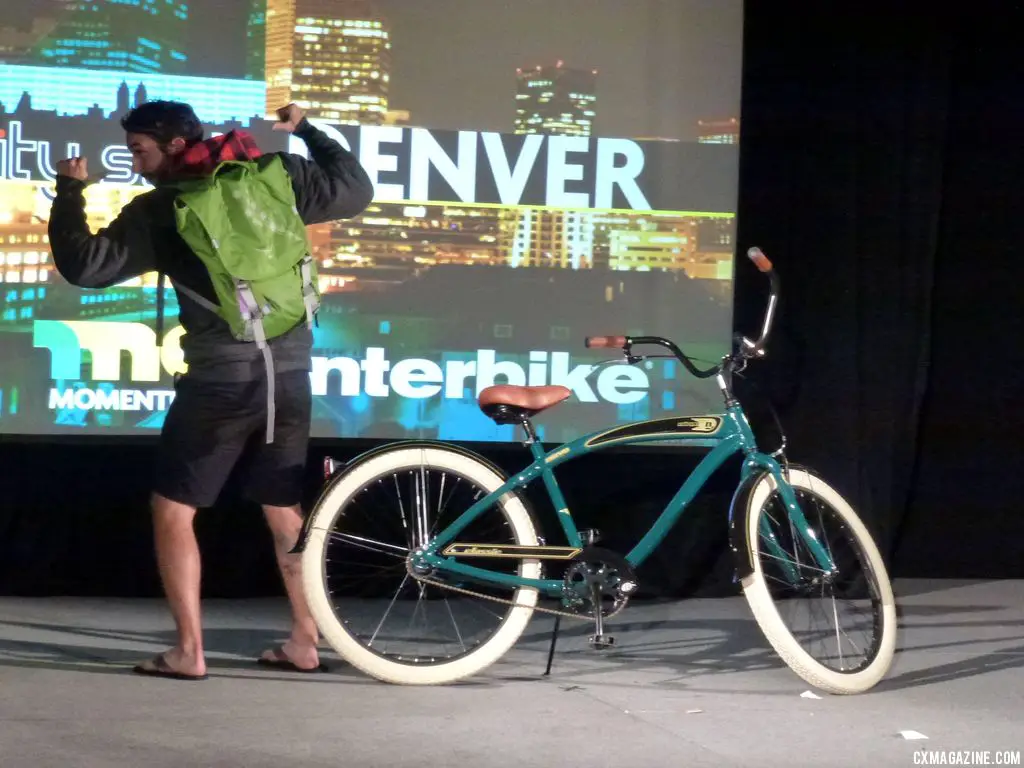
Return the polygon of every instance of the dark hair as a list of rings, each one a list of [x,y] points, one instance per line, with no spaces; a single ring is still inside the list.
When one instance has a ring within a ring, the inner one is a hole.
[[[126,132],[148,135],[161,145],[166,145],[174,139],[180,137],[190,144],[203,139],[203,129],[201,123],[190,105],[184,103],[169,101],[150,101],[142,104],[129,111],[121,120],[121,126]]]

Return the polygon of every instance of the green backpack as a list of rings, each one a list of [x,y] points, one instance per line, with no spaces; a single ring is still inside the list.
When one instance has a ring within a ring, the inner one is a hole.
[[[310,327],[320,304],[317,276],[305,225],[298,213],[291,180],[280,159],[276,157],[261,167],[256,161],[226,161],[219,164],[210,176],[176,183],[175,216],[178,233],[206,267],[219,303],[215,304],[179,283],[174,287],[224,320],[237,340],[258,344],[266,363],[268,382],[268,410],[267,443],[273,443],[274,385],[273,361],[268,341],[291,330],[304,319]]]

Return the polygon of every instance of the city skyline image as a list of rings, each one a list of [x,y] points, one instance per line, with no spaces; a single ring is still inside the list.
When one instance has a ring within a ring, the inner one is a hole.
[[[429,128],[516,131],[517,72],[562,63],[566,69],[597,73],[594,135],[694,141],[700,133],[699,121],[726,121],[738,117],[742,30],[742,3],[738,0],[644,0],[624,6],[619,0],[520,0],[514,4],[496,0],[433,0],[429,4],[404,0],[191,0],[187,5],[184,50],[187,60],[176,74],[234,79],[256,78],[258,66],[277,71],[273,54],[266,60],[266,33],[283,17],[376,20],[387,30],[387,104],[397,120]],[[0,63],[54,64],[30,51],[4,54],[3,35],[24,37],[39,19],[66,17],[87,0],[48,0],[14,8],[0,25]],[[137,10],[141,24],[156,24],[160,17]],[[136,30],[125,33],[124,47],[135,46],[140,35]],[[314,42],[310,53],[324,53],[324,41]],[[301,40],[287,55],[300,53]],[[340,76],[332,87],[344,88]],[[175,5],[161,12],[170,15]]]
[[[160,428],[163,411],[110,412],[90,407],[94,381],[51,382],[47,364],[54,323],[155,325],[157,277],[150,273],[97,292],[70,287],[54,268],[46,239],[56,160],[68,154],[87,156],[100,181],[86,189],[86,217],[94,233],[148,187],[132,173],[118,121],[132,105],[168,98],[193,103],[208,135],[243,128],[264,151],[304,152],[302,141],[272,130],[273,110],[293,100],[363,163],[375,185],[375,199],[360,216],[308,227],[323,303],[314,337],[315,434],[322,436],[407,436],[510,440],[514,435],[479,415],[474,393],[498,372],[513,379],[544,358],[544,383],[567,382],[579,396],[537,425],[551,438],[568,439],[595,424],[667,413],[686,402],[709,403],[715,388],[681,379],[669,364],[641,374],[651,394],[638,400],[583,377],[592,353],[579,347],[584,334],[613,332],[670,334],[703,359],[717,359],[728,344],[732,296],[738,166],[741,3],[649,0],[629,5],[602,0],[504,3],[490,0],[254,0],[118,3],[101,0],[56,0],[17,11],[0,23],[0,190],[10,204],[0,220],[0,352],[10,364],[0,378],[0,403],[17,403],[17,413],[0,411],[0,432],[77,429],[123,433]],[[344,374],[371,352],[476,370],[463,391],[446,386],[444,397],[367,396]],[[163,295],[173,344],[177,306],[173,288]],[[146,34],[168,12],[177,26]],[[131,386],[123,366],[120,379],[105,386]],[[152,392],[169,388],[164,373]],[[166,403],[157,395],[132,402]]]
[[[379,291],[399,284],[422,271],[445,265],[539,269],[684,272],[691,277],[719,284],[711,293],[725,299],[730,285],[734,223],[726,176],[732,175],[724,165],[705,174],[702,182],[686,185],[690,195],[671,194],[653,201],[687,203],[691,212],[501,204],[482,189],[476,203],[401,200],[379,196],[362,215],[351,220],[310,226],[309,233],[321,270],[321,289],[326,292]],[[111,122],[147,99],[148,91],[141,80],[133,89],[124,81],[116,90],[116,106],[109,114],[99,106],[73,117],[35,108],[31,97],[22,98],[10,113],[0,104],[0,117],[8,120],[0,142],[0,175],[9,186],[19,179],[53,178],[53,158],[62,139],[92,149],[103,145]],[[111,144],[94,159],[107,168],[114,183],[91,185],[87,194],[89,222],[94,231],[110,223],[127,200],[146,191],[126,170],[126,152]],[[12,210],[34,218],[39,234],[44,234],[49,201],[45,183],[18,183],[19,194],[8,186]],[[241,127],[251,131],[266,150],[279,137],[264,120],[206,125],[210,133]],[[669,145],[673,152],[650,164],[665,171],[678,164],[674,179],[697,164],[677,158],[684,145]],[[0,269],[0,282],[25,282],[12,267],[29,265],[7,261],[7,271]],[[526,137],[508,137],[505,150],[510,158],[522,153]],[[10,237],[0,249],[20,253],[20,237]],[[657,191],[642,176],[637,190],[649,195]],[[535,169],[533,189],[543,192],[543,180]],[[359,128],[348,129],[350,141],[357,141]],[[486,176],[486,169],[478,167],[478,186]],[[653,158],[659,142],[645,150]],[[444,141],[444,132],[435,132],[436,140]]]

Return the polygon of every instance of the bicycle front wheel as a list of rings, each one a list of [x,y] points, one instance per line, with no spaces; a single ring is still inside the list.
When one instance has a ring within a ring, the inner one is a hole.
[[[408,569],[409,553],[427,543],[475,502],[500,487],[506,480],[496,469],[470,454],[441,445],[424,444],[390,448],[355,465],[333,483],[313,511],[302,563],[304,589],[312,613],[328,644],[352,665],[379,680],[399,684],[443,684],[474,675],[498,660],[511,648],[526,627],[538,598],[537,589],[460,582],[440,571],[429,577],[457,589],[421,582]],[[507,493],[462,531],[458,541],[495,545],[538,545],[534,522],[518,493]],[[469,564],[531,579],[540,578],[541,564],[537,559],[474,560]]]
[[[812,685],[834,694],[858,694],[875,686],[889,670],[894,656],[897,631],[895,601],[885,563],[866,527],[843,497],[824,481],[804,469],[789,469],[788,478],[810,530],[800,533],[788,514],[773,476],[765,473],[749,497],[746,519],[754,572],[743,581],[744,592],[755,618],[772,647],[795,673]],[[822,572],[805,542],[812,535],[830,555],[837,570],[832,576]]]

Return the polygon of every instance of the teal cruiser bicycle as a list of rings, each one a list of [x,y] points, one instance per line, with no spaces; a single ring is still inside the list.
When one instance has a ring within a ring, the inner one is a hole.
[[[546,451],[538,440],[530,419],[570,397],[570,390],[560,386],[492,386],[479,393],[480,408],[498,423],[520,425],[533,461],[510,478],[490,462],[464,447],[437,441],[398,442],[369,452],[342,466],[326,460],[327,484],[306,522],[295,551],[302,553],[305,596],[326,640],[339,655],[371,677],[397,684],[444,684],[475,675],[501,658],[519,639],[535,611],[594,623],[593,647],[606,649],[615,641],[604,631],[607,620],[621,612],[639,588],[635,571],[664,538],[711,475],[731,456],[742,456],[737,488],[728,511],[729,538],[737,576],[755,619],[770,645],[798,676],[825,692],[851,694],[869,690],[885,676],[893,659],[897,630],[895,603],[885,564],[868,530],[845,499],[812,470],[789,463],[782,448],[769,455],[761,451],[732,385],[734,376],[764,353],[778,302],[779,281],[770,261],[755,247],[747,255],[770,278],[771,290],[759,340],[739,337],[734,351],[711,369],[701,370],[672,341],[658,337],[599,336],[586,339],[588,348],[620,348],[628,364],[656,357],[674,357],[694,376],[715,379],[724,399],[721,413],[668,418],[615,426]],[[597,531],[578,531],[554,474],[561,464],[605,448],[660,441],[689,444],[709,450],[632,550],[624,555],[599,547]],[[543,540],[522,489],[539,479],[552,503],[565,543],[551,544]],[[635,347],[664,347],[670,354],[636,355]]]

